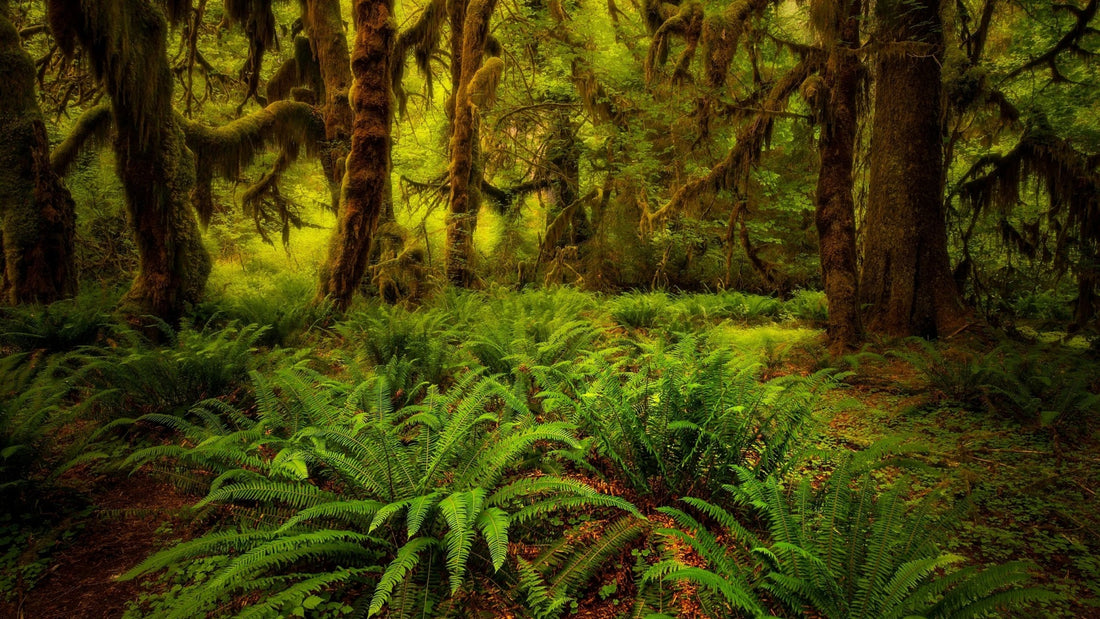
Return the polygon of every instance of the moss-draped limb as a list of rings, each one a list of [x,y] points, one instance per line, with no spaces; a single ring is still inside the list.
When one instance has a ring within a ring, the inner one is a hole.
[[[347,308],[363,278],[369,258],[372,239],[380,216],[392,198],[390,179],[391,130],[394,111],[392,92],[391,61],[396,35],[392,0],[356,0],[353,9],[356,28],[356,36],[351,65],[355,80],[351,98],[355,116],[343,192],[344,200],[336,233],[331,242],[327,261],[322,270],[318,295],[329,298],[340,308]]]
[[[324,138],[324,120],[313,107],[305,103],[289,101],[276,101],[261,110],[220,127],[213,128],[178,117],[185,134],[188,148],[194,153],[198,180],[191,195],[192,203],[204,226],[208,223],[213,211],[210,189],[210,183],[214,176],[234,180],[240,176],[241,170],[252,163],[258,154],[276,148],[280,149],[280,161],[286,162],[279,172],[295,160],[304,147],[309,155],[317,155]],[[254,209],[261,195],[257,190],[250,200],[246,194],[245,209]]]
[[[671,36],[677,35],[685,41],[685,47],[677,61],[671,78],[674,83],[683,82],[689,80],[689,68],[702,34],[705,15],[702,4],[691,0],[681,5],[677,13],[665,21],[654,33],[644,66],[647,83],[654,81],[659,68],[666,63]]]
[[[1079,151],[1070,141],[1058,136],[1043,118],[1031,119],[1016,146],[1004,154],[990,154],[976,161],[955,191],[977,216],[982,213],[1011,213],[1022,201],[1022,193],[1028,185],[1042,187],[1050,201],[1044,217],[1059,224],[1051,226],[1057,231],[1050,257],[1053,267],[1060,272],[1075,271],[1078,281],[1078,296],[1075,303],[1074,326],[1081,329],[1097,318],[1096,288],[1100,271],[1096,258],[1100,248],[1100,157]],[[1011,226],[1003,216],[999,226],[1004,243],[1012,251],[1017,251],[1033,258],[1039,255],[1039,227],[1036,222],[1030,235]]]
[[[51,28],[60,46],[70,54],[78,43],[86,52],[88,60],[110,96],[116,136],[114,147],[118,174],[124,186],[127,208],[139,255],[139,269],[130,290],[122,301],[127,310],[138,315],[150,314],[175,322],[187,304],[201,299],[210,269],[210,260],[201,241],[198,226],[187,202],[195,177],[193,156],[184,142],[183,132],[173,111],[173,79],[166,52],[167,24],[163,10],[145,0],[118,2],[107,0],[48,0],[48,14]]]
[[[308,88],[313,94],[313,99],[317,100],[324,92],[324,86],[320,71],[320,67],[313,53],[309,39],[304,36],[297,36],[294,40],[294,51],[293,56],[285,61],[268,82],[266,89],[266,96],[269,104],[278,101],[295,98],[294,93],[297,88]]]
[[[88,147],[92,147],[107,143],[112,121],[111,105],[105,103],[96,106],[85,111],[77,120],[64,141],[55,147],[50,157],[51,166],[57,174],[64,176],[68,173],[70,167],[83,150]]]
[[[800,86],[820,65],[822,59],[815,53],[803,59],[773,84],[761,104],[760,109],[749,122],[738,131],[735,144],[724,159],[712,168],[707,175],[689,182],[677,190],[665,205],[656,211],[643,213],[642,228],[648,229],[684,208],[687,204],[705,195],[724,190],[737,190],[743,193],[752,166],[756,164],[769,137],[776,116],[784,111],[790,97],[798,90]]]
[[[241,78],[247,86],[246,94],[238,109],[238,115],[250,99],[254,99],[263,106],[267,103],[259,94],[259,88],[264,56],[267,50],[277,44],[276,33],[276,19],[273,12],[272,0],[225,0],[224,7],[229,24],[239,23],[249,44],[249,54],[241,70]]]
[[[398,112],[404,115],[407,97],[402,84],[407,54],[412,51],[418,69],[425,80],[429,97],[432,92],[433,76],[430,63],[439,49],[442,26],[448,18],[447,0],[431,0],[414,23],[399,34],[394,45],[392,65],[392,86],[398,105]]]
[[[33,58],[22,49],[19,35],[9,18],[7,0],[0,0],[0,81],[5,85],[0,94],[0,251],[0,293],[5,303],[48,303],[75,293],[77,283],[74,262],[74,238],[75,212],[72,197],[50,165],[47,131],[35,94],[35,70]]]

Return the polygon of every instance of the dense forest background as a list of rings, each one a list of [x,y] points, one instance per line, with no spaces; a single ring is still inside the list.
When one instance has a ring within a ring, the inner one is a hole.
[[[0,0],[0,409],[4,603],[14,616],[777,616],[840,617],[1097,616],[1096,416],[1100,411],[1100,92],[1098,0],[516,1],[496,0]]]

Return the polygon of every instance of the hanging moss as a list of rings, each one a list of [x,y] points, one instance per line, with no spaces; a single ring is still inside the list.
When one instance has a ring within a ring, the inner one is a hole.
[[[107,143],[112,123],[111,105],[107,104],[101,104],[87,110],[78,118],[66,139],[53,150],[50,159],[51,165],[56,173],[63,176],[67,174],[72,164],[84,149],[90,147],[97,147]]]
[[[50,26],[61,49],[71,55],[79,45],[110,98],[115,136],[116,169],[125,189],[127,209],[139,255],[139,270],[123,304],[135,315],[151,314],[173,322],[180,316],[185,305],[201,298],[210,269],[210,260],[202,244],[197,224],[188,205],[188,196],[195,182],[194,157],[184,143],[184,136],[172,108],[174,79],[168,64],[166,41],[168,26],[164,11],[146,0],[49,0],[47,7]],[[183,18],[182,3],[173,3],[169,15],[177,20]]]
[[[1025,235],[1007,223],[1007,217],[1022,201],[1021,192],[1028,186],[1040,186],[1049,199],[1049,207],[1043,216],[1057,232],[1048,259],[1052,266],[1060,272],[1075,271],[1079,285],[1075,325],[1081,328],[1096,317],[1095,291],[1098,269],[1095,260],[1100,244],[1100,159],[1077,150],[1070,142],[1057,136],[1044,117],[1032,117],[1016,146],[1003,155],[993,154],[979,159],[966,175],[957,193],[975,214],[994,212],[998,216],[1002,241],[1010,251],[1017,251],[1033,257],[1037,255],[1038,221],[1034,225],[1034,234]]]
[[[651,230],[658,222],[683,209],[705,195],[711,195],[722,190],[732,190],[741,194],[745,193],[748,176],[769,139],[776,115],[784,111],[789,99],[809,76],[817,70],[822,60],[818,55],[812,55],[801,61],[786,73],[770,88],[761,104],[761,110],[737,134],[736,143],[723,160],[713,167],[706,176],[689,182],[677,190],[665,205],[656,211],[646,209],[641,223],[643,230]]]
[[[280,154],[274,170],[255,186],[249,188],[243,199],[246,214],[253,216],[259,231],[263,234],[262,224],[269,219],[269,214],[262,212],[262,200],[281,175],[297,158],[303,147],[310,156],[317,156],[324,139],[324,119],[316,109],[305,103],[279,100],[260,111],[218,128],[211,128],[182,118],[178,119],[184,131],[188,148],[194,153],[197,176],[196,184],[191,194],[192,203],[204,227],[208,224],[214,210],[210,184],[215,176],[231,180],[239,179],[242,169],[252,164],[259,153],[277,149]],[[289,226],[293,221],[284,201],[275,201],[281,208],[276,215],[283,225],[284,237],[289,234]]]
[[[14,303],[51,302],[76,293],[76,279],[73,247],[75,218],[73,200],[50,165],[47,132],[35,95],[35,69],[33,59],[21,48],[19,36],[9,18],[6,2],[0,2],[0,81],[4,86],[0,91],[0,241],[2,274],[0,288],[3,301]]]
[[[304,88],[312,90],[315,101],[324,88],[319,66],[316,59],[313,55],[309,38],[302,36],[297,36],[294,40],[294,55],[285,61],[268,82],[266,89],[266,96],[269,103],[288,99],[302,100],[294,95],[295,88]]]
[[[433,86],[433,74],[430,63],[439,50],[442,27],[448,18],[446,0],[432,0],[424,9],[414,24],[401,32],[395,43],[391,70],[392,88],[397,101],[399,114],[404,115],[408,96],[403,87],[406,56],[412,51],[417,68],[425,82],[428,98],[432,98]]]
[[[480,108],[491,108],[496,100],[496,92],[504,71],[505,62],[498,57],[491,57],[484,62],[483,66],[476,71],[467,88],[467,93],[469,101]]]

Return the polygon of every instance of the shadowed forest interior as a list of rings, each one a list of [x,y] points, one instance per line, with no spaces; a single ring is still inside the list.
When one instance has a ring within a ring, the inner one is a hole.
[[[1100,617],[1100,0],[0,0],[0,618],[27,619],[179,617],[858,618]]]

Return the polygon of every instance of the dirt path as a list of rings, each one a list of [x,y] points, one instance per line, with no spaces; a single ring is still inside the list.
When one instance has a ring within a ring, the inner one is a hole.
[[[170,485],[140,475],[105,480],[95,486],[92,497],[97,507],[89,516],[84,527],[67,548],[55,556],[47,573],[17,606],[0,607],[0,617],[19,619],[115,619],[123,614],[127,602],[137,596],[141,588],[139,581],[119,582],[115,579],[154,552],[158,541],[157,529],[166,521],[175,519],[181,510],[195,501]]]

